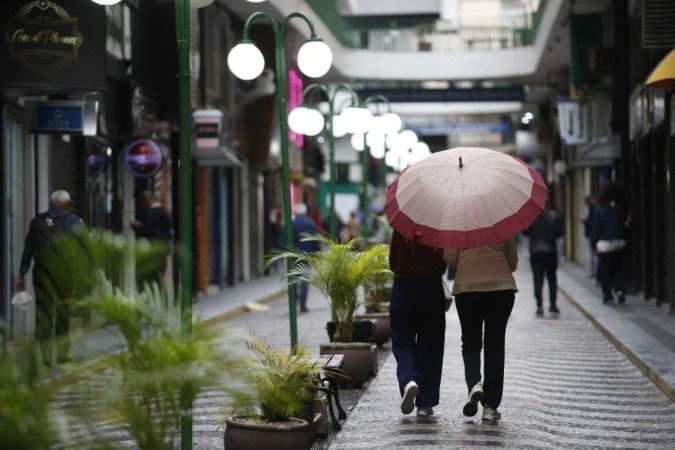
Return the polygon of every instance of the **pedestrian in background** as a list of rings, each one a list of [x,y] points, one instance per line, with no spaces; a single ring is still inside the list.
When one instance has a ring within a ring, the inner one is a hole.
[[[273,250],[278,250],[280,248],[280,243],[282,240],[282,235],[281,235],[283,216],[282,210],[278,204],[274,204],[270,210],[269,215],[270,237],[270,243]],[[278,273],[281,262],[276,260],[271,264],[270,268],[274,273]]]
[[[543,316],[544,312],[543,305],[543,284],[545,275],[548,282],[549,300],[549,312],[558,314],[559,310],[557,306],[557,279],[558,255],[557,240],[564,236],[565,230],[562,218],[554,209],[547,208],[542,213],[523,234],[530,237],[529,242],[530,259],[534,284],[534,293],[537,307],[536,316]]]
[[[68,192],[64,190],[57,190],[50,195],[50,206],[47,212],[39,214],[31,220],[25,241],[16,288],[17,291],[25,291],[25,275],[30,270],[33,260],[33,284],[36,303],[36,338],[39,342],[44,363],[48,366],[52,366],[52,348],[56,346],[56,362],[65,363],[71,360],[70,354],[69,327],[70,315],[68,301],[74,285],[66,278],[71,277],[68,261],[62,258],[58,258],[59,268],[51,267],[55,261],[54,255],[49,251],[56,251],[55,243],[59,236],[66,234],[74,234],[83,228],[83,220],[74,213],[68,211],[71,200]]]
[[[319,241],[302,241],[302,235],[308,233],[317,233],[318,231],[316,224],[307,214],[307,205],[300,203],[294,206],[295,217],[293,218],[292,223],[293,247],[299,251],[311,254],[320,251]],[[300,312],[304,313],[308,312],[307,304],[308,290],[309,286],[307,282],[302,281],[298,283],[298,300],[300,307]],[[286,248],[285,241],[285,229],[282,229],[281,238],[280,248]]]
[[[429,416],[434,414],[433,407],[438,405],[439,401],[445,336],[445,319],[446,303],[442,278],[446,268],[442,250],[429,247],[407,240],[398,232],[394,230],[391,241],[389,259],[390,267],[394,274],[390,313],[392,340],[392,350],[397,362],[397,377],[402,398],[401,409],[402,414],[410,414],[416,406],[418,416]]]
[[[354,239],[356,240],[356,245],[359,250],[363,249],[364,246],[362,240],[362,222],[359,216],[358,210],[352,212],[346,226],[347,241]]]
[[[476,415],[479,401],[483,406],[482,420],[498,420],[502,417],[498,410],[502,398],[504,378],[505,346],[505,335],[507,323],[514,305],[515,295],[517,288],[512,272],[516,270],[518,258],[515,238],[511,238],[499,244],[470,249],[446,249],[444,253],[445,261],[450,265],[457,265],[457,271],[452,293],[455,297],[455,301],[462,331],[462,352],[465,369],[465,379],[469,393],[468,400],[463,409],[463,415],[470,417]],[[484,343],[485,348],[484,357],[484,379],[481,383],[481,351]]]
[[[156,259],[149,261],[144,261],[143,266],[137,266],[137,283],[140,287],[145,283],[152,282],[156,282],[159,286],[163,285],[167,264],[167,260],[171,251],[170,244],[173,234],[172,221],[169,213],[162,205],[156,195],[149,191],[145,191],[140,194],[139,198],[141,206],[141,214],[139,219],[132,221],[130,225],[135,230],[137,238],[145,238],[158,244],[162,247]]]
[[[603,187],[600,196],[600,204],[596,206],[592,223],[591,238],[593,248],[598,256],[598,278],[602,288],[604,305],[610,303],[614,300],[613,294],[616,294],[619,303],[623,304],[625,300],[625,277],[623,268],[624,260],[624,251],[626,244],[626,229],[629,223],[629,216],[622,205],[620,187],[614,183],[609,183]]]
[[[595,197],[591,196],[587,196],[585,199],[585,203],[588,209],[587,217],[581,221],[584,225],[584,234],[588,242],[589,247],[591,251],[591,272],[590,276],[594,278],[597,276],[597,272],[598,258],[594,248],[592,244],[591,234],[593,227],[594,213],[596,205]]]

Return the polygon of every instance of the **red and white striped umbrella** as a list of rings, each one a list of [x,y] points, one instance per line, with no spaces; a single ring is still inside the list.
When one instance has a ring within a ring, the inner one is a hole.
[[[544,209],[548,192],[547,188],[540,174],[521,160],[503,153],[483,148],[465,148],[461,147],[435,153],[421,161],[410,166],[388,187],[385,209],[389,223],[407,239],[413,239],[422,244],[438,248],[473,248],[502,242],[528,227]]]

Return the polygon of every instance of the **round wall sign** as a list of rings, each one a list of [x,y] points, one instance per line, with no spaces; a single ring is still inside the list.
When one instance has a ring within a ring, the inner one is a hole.
[[[134,176],[141,178],[146,178],[152,176],[160,170],[163,160],[163,155],[161,149],[157,143],[150,139],[139,139],[128,144],[124,153],[124,161],[127,168]]]

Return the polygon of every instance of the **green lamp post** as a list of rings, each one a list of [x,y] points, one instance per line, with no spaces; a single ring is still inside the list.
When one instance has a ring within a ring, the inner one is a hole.
[[[285,242],[288,249],[293,247],[291,195],[290,184],[289,139],[288,129],[286,56],[284,46],[284,37],[290,21],[295,18],[303,20],[308,26],[310,30],[310,38],[299,50],[297,58],[298,67],[302,73],[311,78],[317,78],[326,74],[330,69],[332,62],[332,53],[327,45],[321,40],[317,38],[314,25],[305,14],[298,12],[288,15],[279,26],[274,19],[264,12],[256,12],[249,17],[245,23],[242,40],[230,51],[227,61],[229,68],[236,77],[243,80],[251,80],[256,78],[262,73],[265,63],[262,53],[249,38],[249,30],[253,23],[259,20],[266,20],[271,26],[274,34],[275,44],[277,88],[277,98],[279,114],[282,163],[282,187],[284,207]],[[297,345],[297,326],[296,293],[295,288],[288,288],[288,295],[290,330],[290,338],[292,349]],[[288,260],[287,271],[291,270],[294,264],[294,260]]]
[[[337,95],[344,91],[351,95],[351,104],[358,104],[358,97],[354,90],[347,84],[340,84],[331,92],[327,86],[319,84],[311,84],[304,89],[303,99],[307,98],[312,91],[319,91],[326,97],[328,104],[328,126],[329,154],[329,167],[330,227],[329,232],[332,238],[337,239],[338,233],[336,215],[336,204],[335,200],[336,188],[335,138],[343,136],[347,132],[346,124],[337,125],[336,118],[344,123],[345,118],[335,115],[335,104]],[[314,110],[305,106],[306,102],[304,102],[289,114],[289,126],[295,133],[311,136],[317,135],[324,127],[323,120],[319,122]]]

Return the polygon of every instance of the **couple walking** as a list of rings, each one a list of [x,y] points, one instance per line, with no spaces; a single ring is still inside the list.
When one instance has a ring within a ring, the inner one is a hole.
[[[477,415],[479,402],[483,407],[482,420],[499,420],[501,416],[497,410],[501,402],[504,376],[504,347],[506,326],[513,307],[517,288],[512,273],[516,269],[518,257],[515,239],[511,238],[502,243],[470,249],[438,249],[422,245],[412,240],[408,240],[394,230],[390,250],[390,266],[395,275],[390,310],[392,330],[392,349],[398,364],[397,375],[402,398],[401,413],[409,414],[417,407],[417,416],[429,416],[434,414],[433,409],[439,402],[441,376],[445,336],[445,319],[446,303],[442,278],[447,265],[457,265],[457,272],[452,293],[455,297],[462,334],[462,351],[468,395],[467,401],[463,408],[464,415],[471,417]],[[485,345],[484,378],[481,377],[481,351]]]

